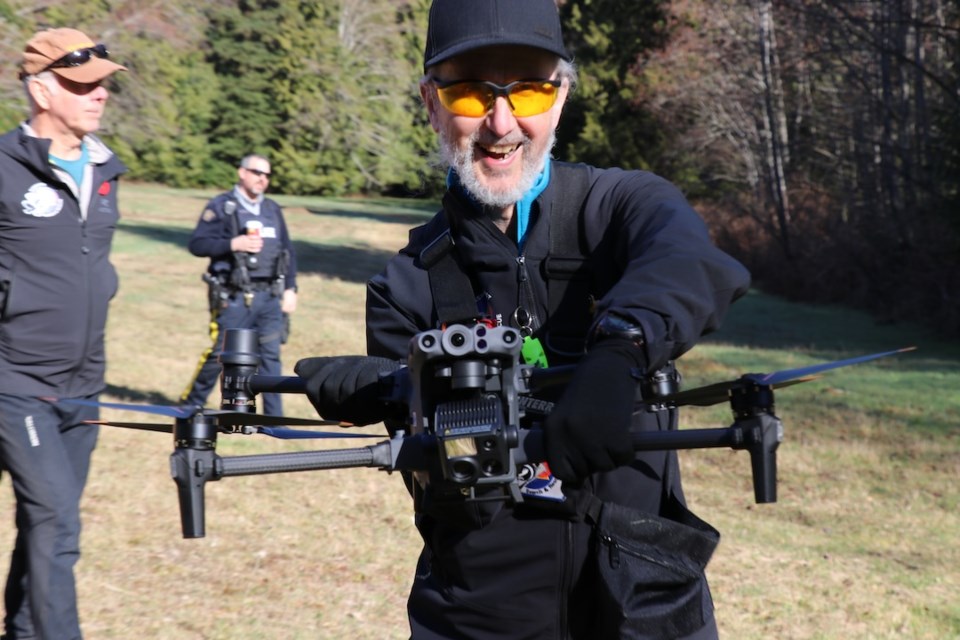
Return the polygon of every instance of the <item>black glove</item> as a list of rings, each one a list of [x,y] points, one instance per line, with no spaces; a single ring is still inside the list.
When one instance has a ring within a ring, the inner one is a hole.
[[[360,426],[379,422],[395,414],[396,410],[385,403],[380,397],[381,389],[379,382],[381,374],[391,374],[402,366],[400,362],[380,357],[362,356],[309,357],[298,361],[294,369],[298,375],[306,380],[306,396],[322,418],[351,423]]]
[[[606,471],[629,463],[635,458],[630,430],[638,383],[632,369],[638,369],[641,376],[646,369],[645,354],[633,341],[612,338],[599,341],[591,348],[578,365],[571,380],[543,426],[547,461],[553,474],[562,481],[579,482],[593,472]]]

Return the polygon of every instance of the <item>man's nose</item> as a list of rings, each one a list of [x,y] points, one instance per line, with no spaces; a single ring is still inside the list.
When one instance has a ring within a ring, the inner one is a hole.
[[[502,136],[511,131],[516,125],[516,118],[513,114],[507,96],[497,96],[492,107],[486,116],[486,123],[488,128],[497,135]]]

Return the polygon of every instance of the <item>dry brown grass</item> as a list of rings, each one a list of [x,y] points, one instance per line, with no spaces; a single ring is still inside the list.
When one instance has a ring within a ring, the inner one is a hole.
[[[369,468],[230,478],[207,484],[206,538],[186,541],[181,537],[175,487],[169,475],[170,437],[152,433],[104,427],[83,506],[83,556],[78,566],[80,607],[87,640],[142,638],[165,640],[407,638],[405,599],[419,545],[408,497],[399,479]],[[724,539],[709,567],[722,635],[735,639],[960,638],[958,512],[960,461],[956,437],[926,439],[877,428],[863,411],[818,410],[837,389],[829,387],[791,392],[798,404],[783,403],[790,430],[780,455],[780,501],[772,505],[753,505],[747,454],[720,450],[681,453],[687,494],[695,511],[720,529]],[[110,314],[108,400],[172,403],[183,388],[205,343],[205,295],[199,277],[205,263],[184,251],[185,240],[207,195],[127,184],[121,194],[125,220],[114,251],[123,286]],[[410,220],[391,223],[352,214],[358,206],[343,202],[341,214],[314,215],[301,206],[287,207],[288,221],[302,249],[301,297],[292,337],[283,354],[286,373],[303,356],[363,352],[363,281],[405,240]],[[355,445],[293,444],[258,436],[222,436],[217,451],[227,455]],[[742,372],[717,364],[708,345],[691,353],[685,369],[713,382]],[[686,423],[712,425],[728,419],[726,410],[690,411]],[[316,416],[304,397],[285,398],[288,415]],[[0,490],[0,511],[12,522],[10,490]],[[105,418],[144,421],[144,415],[104,410]],[[8,557],[13,527],[0,538],[0,557]]]

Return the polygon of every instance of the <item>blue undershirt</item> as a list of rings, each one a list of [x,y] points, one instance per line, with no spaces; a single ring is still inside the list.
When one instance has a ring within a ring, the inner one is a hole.
[[[85,143],[81,142],[81,152],[79,158],[72,160],[68,160],[49,154],[49,161],[53,164],[67,172],[73,179],[78,188],[82,184],[84,169],[89,162],[89,152]]]

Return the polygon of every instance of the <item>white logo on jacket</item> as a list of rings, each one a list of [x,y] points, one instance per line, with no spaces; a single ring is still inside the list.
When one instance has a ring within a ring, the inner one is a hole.
[[[36,183],[28,189],[21,204],[23,208],[23,212],[27,215],[44,218],[56,216],[63,208],[63,201],[57,192],[45,183]]]

